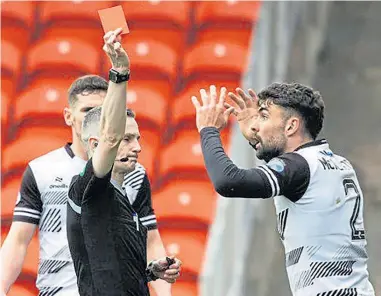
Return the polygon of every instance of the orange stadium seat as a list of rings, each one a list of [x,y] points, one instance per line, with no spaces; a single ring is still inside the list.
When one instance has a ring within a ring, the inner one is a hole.
[[[15,119],[20,122],[25,118],[34,117],[41,119],[46,119],[48,120],[52,117],[56,117],[60,119],[63,125],[64,124],[63,115],[63,110],[67,105],[67,91],[72,81],[67,79],[62,79],[47,78],[43,79],[39,79],[32,82],[27,88],[27,89],[20,94],[15,103]]]
[[[8,121],[9,103],[10,105],[9,99],[6,93],[2,92],[1,95],[1,121],[2,125],[7,123]],[[2,132],[4,132],[3,130]]]
[[[216,198],[216,193],[209,180],[204,181],[188,180],[182,179],[178,181],[173,180],[157,191],[153,193],[153,203],[156,215],[160,221],[170,221],[175,219],[175,221],[184,220],[192,222],[197,221],[205,225],[209,225],[212,220],[214,213]]]
[[[17,197],[21,183],[21,179],[22,175],[19,176],[6,181],[2,184],[1,195],[1,214],[3,218],[6,217],[11,217],[13,214],[13,212],[17,198]]]
[[[247,47],[241,46],[231,42],[227,38],[222,42],[208,41],[197,43],[187,52],[184,58],[184,69],[183,69],[185,76],[200,74],[202,76],[213,73],[221,75],[225,74],[230,75],[241,76],[243,71],[246,69],[248,53]]]
[[[29,161],[48,152],[61,147],[71,140],[71,130],[67,127],[51,127],[47,126],[45,127],[35,127],[21,128],[19,131],[16,139],[3,148],[2,169],[6,171],[15,168],[24,168]]]
[[[140,143],[142,151],[139,155],[139,161],[146,169],[149,176],[152,182],[155,177],[153,173],[154,166],[154,162],[156,158],[156,154],[160,145],[160,134],[158,131],[147,129],[140,128],[140,132],[141,136]],[[139,120],[137,117],[137,121],[139,125]]]
[[[29,46],[31,30],[28,28],[23,26],[9,25],[2,25],[1,28],[1,38],[3,42],[6,41],[12,44],[22,52],[26,52]]]
[[[189,20],[190,2],[186,1],[168,1],[152,0],[150,1],[127,1],[121,2],[123,9],[127,19],[135,22],[139,22],[146,23],[152,21],[158,21],[171,23],[184,28],[188,26]]]
[[[3,40],[2,39],[1,46],[1,67],[2,75],[7,76],[13,76],[13,77],[17,76],[20,71],[21,64],[22,52],[13,44],[7,41]]]
[[[189,271],[197,275],[201,272],[201,267],[204,254],[204,247],[206,242],[206,238],[207,232],[203,231],[189,231],[182,229],[165,229],[160,229],[160,234],[165,247],[167,252],[167,254],[174,255],[179,258],[182,262],[182,271]]]
[[[169,96],[169,88],[167,92],[161,92],[162,87],[155,88],[155,84],[148,81],[134,81],[134,83],[131,83],[128,88],[127,99],[127,106],[132,109],[133,109],[137,116],[138,123],[143,124],[142,122],[144,121],[148,124],[152,123],[154,128],[161,128],[165,124],[166,120],[166,116],[167,104]]]
[[[198,175],[202,172],[206,173],[200,142],[200,137],[198,132],[195,128],[191,130],[179,130],[175,135],[174,139],[166,147],[161,149],[160,166],[160,174],[165,175],[171,173],[179,173],[186,172],[195,173]],[[226,128],[221,134],[222,140],[226,143],[228,134]]]
[[[219,43],[223,43],[228,39],[229,43],[239,45],[247,48],[250,44],[252,29],[231,29],[215,28],[209,29],[201,30],[197,32],[197,43],[210,42]]]
[[[28,72],[31,73],[42,71],[46,71],[56,73],[63,73],[71,71],[86,73],[86,74],[99,72],[99,49],[90,45],[82,40],[74,38],[64,38],[60,39],[54,38],[46,39],[41,40],[32,47],[28,55]]]
[[[8,24],[12,24],[17,23],[23,25],[28,28],[30,28],[34,20],[34,16],[36,4],[36,2],[30,1],[2,1],[1,6],[1,16],[2,26],[7,26]]]
[[[126,50],[131,61],[131,70],[133,77],[143,78],[157,78],[174,79],[177,63],[177,54],[169,44],[156,41],[155,38],[150,39],[145,36],[133,36],[136,38],[123,38],[123,46]],[[107,57],[107,62],[104,63],[104,70],[106,74],[111,66],[111,65]]]
[[[259,13],[260,5],[260,1],[247,1],[230,0],[226,1],[212,1],[198,2],[195,17],[197,25],[210,24],[214,25],[219,24],[224,24],[228,27],[235,23],[252,23],[257,20]]]
[[[30,288],[23,285],[13,285],[10,290],[10,292],[6,295],[9,296],[35,296],[36,294],[36,292],[29,289]]]
[[[172,285],[172,290],[171,288],[172,294],[174,296],[195,296],[199,295],[198,292],[197,283],[195,282],[190,282],[180,281],[182,280],[178,281],[177,280],[176,284]]]
[[[2,74],[1,81],[1,91],[3,95],[3,93],[11,100],[9,101],[13,101],[14,99],[14,95],[16,88],[17,79],[14,78],[10,76],[8,76],[3,73],[0,74]]]
[[[45,24],[49,22],[62,21],[72,21],[76,20],[87,21],[91,21],[98,24],[99,20],[98,10],[108,8],[113,6],[113,2],[105,1],[88,1],[74,0],[72,1],[48,1],[40,3],[41,15],[40,14],[41,19]]]
[[[195,120],[195,109],[191,100],[191,96],[197,96],[200,100],[200,89],[203,88],[208,91],[211,84],[215,85],[218,90],[223,86],[227,88],[228,91],[234,91],[235,88],[239,86],[239,81],[230,80],[222,81],[208,81],[202,80],[200,81],[192,81],[178,96],[173,102],[172,108],[172,117],[173,121],[176,125],[184,121],[188,121],[194,124]]]

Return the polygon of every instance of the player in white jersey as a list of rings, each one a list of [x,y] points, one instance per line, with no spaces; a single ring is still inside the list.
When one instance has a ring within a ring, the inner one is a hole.
[[[363,196],[354,170],[348,160],[333,153],[326,140],[315,140],[323,127],[324,111],[324,103],[320,94],[309,87],[299,84],[274,83],[257,95],[251,89],[248,96],[241,89],[237,89],[237,94],[229,93],[229,97],[236,103],[238,107],[233,107],[225,102],[226,89],[222,88],[218,99],[215,86],[211,86],[209,95],[205,90],[201,90],[202,106],[196,97],[191,98],[197,112],[196,121],[201,137],[202,149],[207,170],[217,192],[226,197],[259,198],[274,198],[277,215],[278,230],[285,249],[285,261],[290,287],[294,296],[375,296],[374,290],[369,280],[367,265],[366,241],[363,218]],[[252,169],[240,169],[226,156],[221,143],[219,131],[226,126],[229,117],[232,113],[236,116],[241,132],[257,152],[257,157],[268,163]]]
[[[39,264],[36,285],[41,296],[49,295],[64,296],[78,295],[77,283],[66,235],[66,203],[69,186],[72,177],[81,171],[86,163],[87,157],[81,142],[81,125],[85,114],[94,107],[101,105],[106,93],[108,85],[107,81],[97,75],[79,77],[72,85],[68,91],[69,101],[69,107],[64,110],[65,123],[72,128],[72,136],[73,142],[31,161],[28,165],[24,173],[20,190],[14,212],[13,223],[1,250],[1,287],[6,294],[20,273],[29,244],[38,226],[40,247]],[[126,176],[124,184],[129,199],[135,209],[139,214],[142,224],[148,228],[148,261],[166,255],[157,227],[156,218],[152,208],[150,184],[144,168],[137,163],[137,169]],[[161,280],[151,283],[157,294],[167,296],[171,295],[170,284]],[[131,165],[135,165],[135,158],[131,160]]]

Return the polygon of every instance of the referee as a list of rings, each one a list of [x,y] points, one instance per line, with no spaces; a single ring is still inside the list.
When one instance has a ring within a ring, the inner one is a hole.
[[[104,37],[105,44],[104,49],[110,58],[113,67],[110,71],[110,84],[102,107],[94,108],[86,114],[82,127],[82,139],[87,149],[89,160],[81,173],[73,178],[69,191],[67,222],[69,248],[74,262],[75,269],[78,279],[78,286],[80,295],[99,295],[120,296],[124,295],[139,296],[149,295],[147,282],[159,278],[173,284],[179,275],[181,262],[173,258],[166,258],[154,261],[147,266],[146,252],[147,242],[147,229],[141,223],[137,214],[125,196],[122,186],[125,174],[129,172],[129,166],[125,163],[135,159],[130,159],[131,150],[140,150],[139,141],[140,136],[137,123],[126,108],[126,88],[129,77],[129,58],[120,43],[120,29],[112,32],[108,32]]]

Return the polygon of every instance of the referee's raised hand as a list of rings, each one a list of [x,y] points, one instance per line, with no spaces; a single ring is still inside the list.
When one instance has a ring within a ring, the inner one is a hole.
[[[103,38],[104,40],[104,44],[103,49],[106,53],[110,59],[113,69],[123,74],[129,71],[130,65],[130,61],[128,56],[126,52],[123,48],[121,44],[122,37],[121,36],[122,29],[119,28],[114,31],[110,31],[105,34]]]

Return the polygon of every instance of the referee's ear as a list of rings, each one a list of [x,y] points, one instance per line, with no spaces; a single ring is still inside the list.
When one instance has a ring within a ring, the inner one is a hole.
[[[89,140],[88,144],[89,146],[89,150],[93,152],[94,152],[94,151],[98,145],[98,139],[94,137],[90,137]]]

